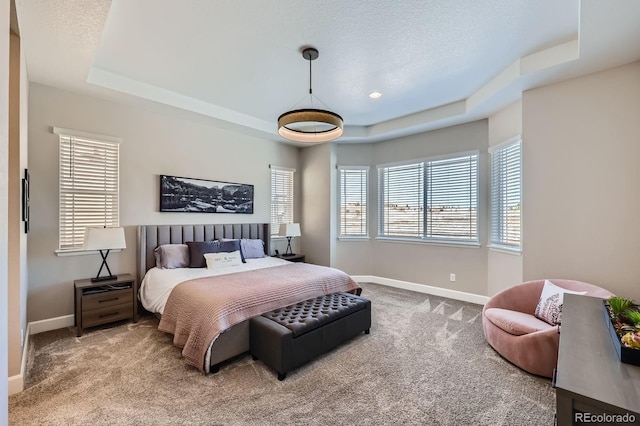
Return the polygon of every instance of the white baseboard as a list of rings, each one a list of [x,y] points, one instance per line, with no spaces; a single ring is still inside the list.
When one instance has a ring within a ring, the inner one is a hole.
[[[483,305],[489,300],[489,297],[455,290],[432,286],[410,282],[386,278],[368,275],[361,276],[351,276],[357,282],[369,282],[412,291],[429,294],[442,297]]]
[[[26,365],[27,361],[28,353],[30,330],[30,324],[27,324],[25,336],[22,349],[22,357],[20,374],[12,376],[8,378],[8,394],[11,395],[21,392],[24,388],[24,377],[26,377]]]
[[[8,395],[11,395],[16,394],[20,392],[24,389],[24,381],[23,379],[24,375],[22,372],[21,374],[15,375],[8,378]]]
[[[8,394],[11,395],[21,392],[24,388],[24,377],[26,377],[26,366],[28,354],[29,338],[30,335],[72,326],[74,325],[74,315],[68,315],[49,319],[27,323],[25,338],[22,350],[22,355],[21,370],[20,374],[15,375],[8,378]]]
[[[44,320],[36,321],[29,323],[30,329],[30,334],[37,334],[42,332],[54,330],[74,326],[74,314],[70,315],[62,316]]]

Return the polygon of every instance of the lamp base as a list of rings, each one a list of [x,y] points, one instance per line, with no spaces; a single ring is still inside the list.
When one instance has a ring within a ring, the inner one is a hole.
[[[117,280],[117,276],[115,275],[109,275],[107,276],[97,277],[91,278],[91,282],[97,282],[108,281]]]

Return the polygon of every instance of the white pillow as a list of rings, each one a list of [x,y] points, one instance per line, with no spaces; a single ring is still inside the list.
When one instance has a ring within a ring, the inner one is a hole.
[[[561,318],[563,303],[563,297],[565,293],[583,295],[587,293],[586,291],[579,292],[569,290],[556,286],[550,280],[545,280],[544,286],[538,303],[535,312],[536,317],[552,325],[557,325],[561,323]]]
[[[242,260],[241,255],[239,249],[238,251],[230,252],[206,253],[204,256],[208,269],[212,269],[224,267],[237,266],[242,264]]]

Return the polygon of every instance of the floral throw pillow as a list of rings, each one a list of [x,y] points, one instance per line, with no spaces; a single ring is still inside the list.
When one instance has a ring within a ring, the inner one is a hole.
[[[585,291],[581,292],[567,290],[555,285],[550,280],[545,280],[544,286],[538,303],[535,312],[536,317],[552,325],[557,325],[561,324],[561,318],[563,303],[563,297],[565,293],[584,295],[588,292]]]

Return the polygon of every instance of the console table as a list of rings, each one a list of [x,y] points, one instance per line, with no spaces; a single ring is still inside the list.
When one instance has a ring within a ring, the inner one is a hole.
[[[627,414],[635,416],[635,422],[626,424],[640,425],[640,367],[620,362],[608,332],[602,306],[602,299],[579,295],[565,294],[564,301],[557,368],[555,380],[557,409],[556,416],[558,426],[581,424],[580,419],[584,420],[585,415]],[[606,423],[591,423],[592,424],[612,424]]]

